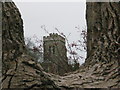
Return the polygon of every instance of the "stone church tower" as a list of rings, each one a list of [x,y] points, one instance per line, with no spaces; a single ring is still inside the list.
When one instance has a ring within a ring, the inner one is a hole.
[[[67,50],[65,44],[65,38],[64,38],[56,33],[57,34],[53,33],[52,35],[52,33],[48,36],[44,36],[43,39],[44,54],[44,58],[43,67],[45,70],[46,71],[52,73],[61,75],[69,71],[69,69],[68,71],[69,67],[67,59]]]

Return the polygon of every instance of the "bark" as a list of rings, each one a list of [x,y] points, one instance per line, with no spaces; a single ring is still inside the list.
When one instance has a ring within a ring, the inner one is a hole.
[[[58,89],[58,88],[45,72],[43,70],[40,64],[35,62],[35,60],[33,60],[33,58],[26,54],[26,53],[25,49],[26,51],[23,32],[23,21],[21,17],[21,15],[18,9],[14,3],[12,2],[3,2],[5,3],[0,3],[2,4],[2,8],[0,10],[2,10],[2,50],[3,48],[2,53],[2,88],[8,88],[6,89],[15,88],[22,88],[31,89],[36,87],[37,88],[43,88],[41,89],[49,88],[53,88]]]
[[[88,55],[85,64],[80,67],[80,69],[74,72],[69,73],[64,76],[60,76],[52,74],[46,73],[43,70],[40,64],[39,64],[28,55],[27,56],[26,52],[23,33],[23,22],[19,11],[15,4],[13,2],[10,2],[6,3],[2,3],[2,15],[2,50],[2,64],[3,62],[2,69],[2,88],[24,88],[28,89],[39,88],[45,89],[49,88],[56,89],[72,89],[74,90],[80,88],[120,88],[120,74],[119,70],[120,66],[120,17],[120,3],[113,3],[109,2],[103,3],[87,3],[87,8],[86,15],[88,31],[87,32],[88,35],[87,40]],[[109,89],[107,90],[111,90],[113,89]]]
[[[87,58],[84,65],[80,67],[81,68],[77,71],[72,73],[67,74],[67,76],[63,77],[62,76],[63,80],[59,79],[62,82],[57,82],[59,86],[73,87],[77,87],[84,88],[82,87],[89,88],[119,88],[120,86],[120,3],[116,2],[117,3],[109,2],[88,2],[86,7],[86,11],[87,29]]]

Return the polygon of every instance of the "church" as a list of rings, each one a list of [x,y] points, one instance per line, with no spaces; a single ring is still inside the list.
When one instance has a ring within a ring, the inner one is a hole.
[[[70,66],[68,64],[67,54],[67,50],[65,44],[65,38],[60,35],[59,35],[56,33],[50,33],[49,36],[44,36],[43,39],[44,57],[43,55],[44,59],[44,63],[43,61],[42,65],[46,72],[52,73],[60,75],[64,75],[62,74],[66,73],[70,71]]]

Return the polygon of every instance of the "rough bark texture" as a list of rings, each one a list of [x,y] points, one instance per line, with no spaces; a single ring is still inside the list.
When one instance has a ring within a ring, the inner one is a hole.
[[[120,62],[120,3],[87,3],[87,8],[86,15],[88,31],[88,40],[87,44],[88,50],[88,56],[84,65],[80,67],[80,69],[74,72],[69,73],[64,76],[55,75],[53,74],[45,73],[40,65],[41,64],[36,63],[31,57],[25,54],[25,48],[23,32],[23,23],[19,11],[15,5],[14,3],[10,2],[8,3],[2,3],[2,9],[3,13],[2,22],[3,22],[2,29],[2,46],[3,50],[2,55],[3,68],[2,73],[3,74],[2,79],[2,87],[5,88],[25,88],[29,89],[34,88],[44,88],[65,89],[91,88],[120,88],[120,74],[119,70]]]
[[[91,61],[95,60],[95,62],[100,62],[109,63],[115,61],[113,62],[117,62],[118,66],[120,65],[120,3],[118,2],[115,3],[111,2],[107,2],[105,3],[87,3],[87,13],[86,18],[87,16],[88,35],[88,41],[87,45],[88,49],[88,61],[86,59],[86,62],[91,62]],[[96,57],[96,59],[89,59],[89,56],[93,58],[95,55]]]
[[[2,88],[25,88],[29,89],[37,87],[42,88],[57,88],[57,87],[54,83],[54,82],[50,80],[50,79],[45,73],[42,69],[42,67],[37,63],[29,56],[25,54],[25,46],[23,32],[23,22],[21,18],[21,16],[18,9],[14,3],[12,2],[5,2],[7,3],[2,3],[2,9],[0,9],[1,10],[2,10],[2,46],[3,49],[2,54]]]
[[[117,3],[109,2],[104,3],[98,2],[91,3],[93,2],[89,3],[87,3],[86,13],[87,27],[88,30],[87,31],[88,36],[87,39],[87,49],[88,47],[87,55],[88,53],[87,58],[85,64],[82,66],[81,66],[80,70],[77,71],[73,73],[69,74],[61,79],[61,76],[60,78],[61,82],[57,82],[60,84],[58,85],[69,87],[82,87],[86,88],[87,87],[100,88],[104,88],[111,87],[109,88],[116,87],[120,87],[120,3],[116,2]]]

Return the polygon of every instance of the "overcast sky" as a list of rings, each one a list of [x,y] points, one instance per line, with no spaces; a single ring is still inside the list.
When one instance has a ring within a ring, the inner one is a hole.
[[[80,30],[82,30],[87,27],[86,26],[85,14],[86,6],[85,2],[16,2],[16,4],[20,11],[23,19],[24,25],[24,33],[25,37],[33,37],[35,35],[41,39],[45,36],[48,35],[41,27],[43,25],[45,25],[47,30],[52,33],[55,32],[53,33],[58,32],[53,28],[57,27],[58,28],[60,32],[62,32],[67,36],[68,36],[70,32],[71,34],[68,39],[70,43],[71,42],[76,41],[80,39],[80,32],[79,34],[78,29],[74,28],[77,26],[78,27],[79,25]],[[81,55],[85,57],[85,53],[81,53]]]

